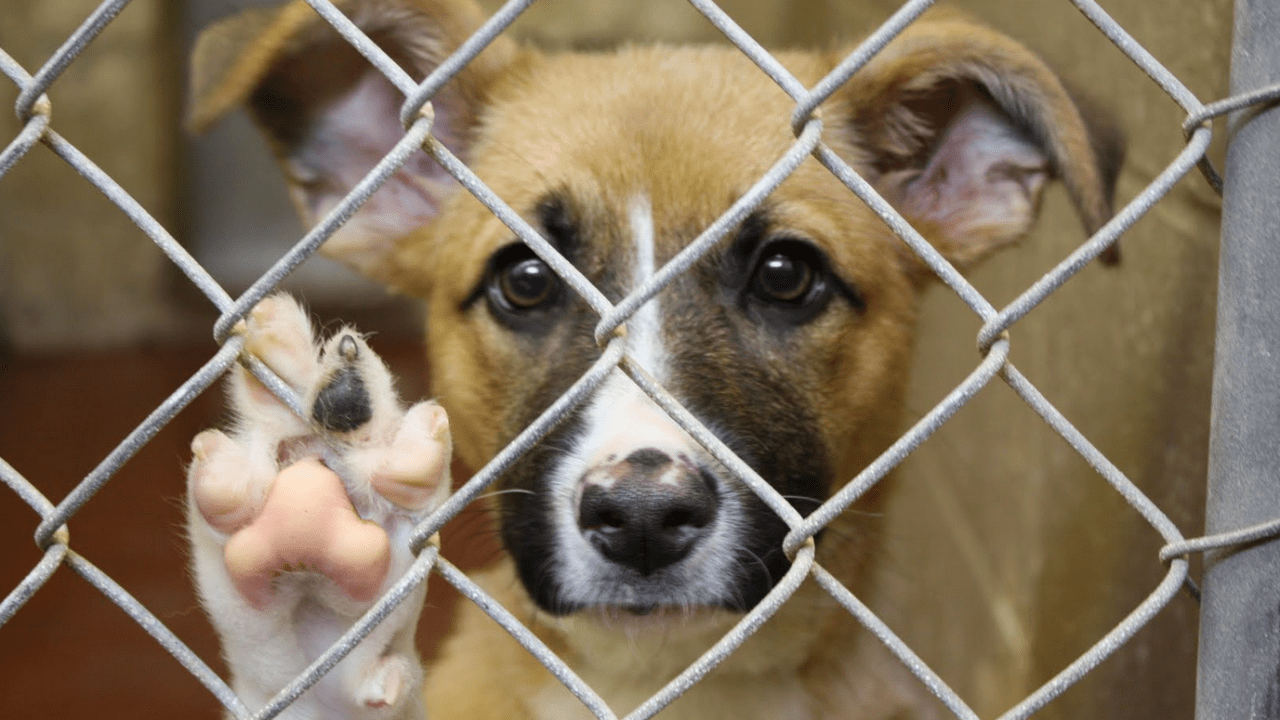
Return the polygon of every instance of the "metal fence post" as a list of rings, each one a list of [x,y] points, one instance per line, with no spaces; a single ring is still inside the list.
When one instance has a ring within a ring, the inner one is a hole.
[[[1246,109],[1232,118],[1224,195],[1206,523],[1208,534],[1225,532],[1280,516],[1280,183],[1280,108],[1261,106]],[[1207,556],[1202,607],[1196,718],[1200,720],[1280,718],[1280,544],[1274,541],[1218,551]],[[1271,0],[1236,0],[1230,89],[1234,95],[1280,81],[1280,5]]]

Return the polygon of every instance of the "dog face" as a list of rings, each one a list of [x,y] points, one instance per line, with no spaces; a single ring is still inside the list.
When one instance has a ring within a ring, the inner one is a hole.
[[[633,359],[804,513],[827,496],[832,478],[868,455],[860,420],[896,403],[914,301],[906,260],[887,231],[830,173],[811,161],[691,271],[646,305],[627,324],[626,344]],[[787,97],[754,68],[728,51],[633,50],[616,56],[545,59],[534,78],[488,108],[487,130],[473,148],[476,172],[562,251],[611,301],[617,301],[649,278],[747,190],[795,140],[787,124]],[[544,609],[560,612],[601,604],[634,608],[705,605],[745,609],[754,604],[787,568],[779,546],[786,529],[780,520],[671,421],[621,373],[617,374],[506,478],[499,506],[503,536],[529,591]],[[445,209],[436,228],[458,237],[419,236],[405,254],[430,254],[434,243],[453,250],[445,264],[461,271],[433,281],[430,325],[441,339],[439,389],[445,401],[462,387],[479,395],[473,409],[488,456],[532,421],[600,356],[592,334],[599,317],[479,203],[467,196]],[[722,114],[733,120],[724,135],[700,139]],[[674,98],[694,113],[652,112]],[[612,87],[605,97],[570,92],[573,87]],[[527,107],[540,109],[536,122],[521,118]],[[720,87],[719,97],[703,97],[704,87]],[[755,139],[745,152],[737,138]]]
[[[810,158],[732,232],[626,321],[628,359],[658,383],[805,515],[881,452],[897,434],[918,293],[929,275],[921,261],[829,171]],[[789,122],[794,102],[735,49],[656,48],[548,56],[499,39],[435,98],[436,135],[613,303],[642,285],[744,194],[795,141]],[[788,568],[780,547],[787,526],[618,370],[502,479],[496,506],[504,543],[531,598],[555,615],[601,607],[641,614],[666,607],[749,609]],[[1062,178],[1090,231],[1106,220],[1119,149],[1112,139],[1089,128],[1057,78],[1025,48],[967,21],[946,17],[912,26],[822,107],[823,142],[861,173],[951,261],[965,267],[1028,232],[1046,180]],[[430,158],[419,152],[328,245],[326,251],[394,287],[426,298],[433,387],[450,415],[457,451],[468,465],[480,467],[558,398],[600,356],[594,311],[470,194],[457,188]],[[314,220],[330,209],[399,138],[399,94],[304,7],[224,25],[221,43],[253,48],[232,64],[197,63],[197,119],[210,119],[238,102],[247,102],[283,164],[303,215]],[[424,77],[478,25],[477,11],[466,3],[349,3],[353,19],[418,78]],[[822,551],[838,543],[842,566],[856,568],[871,534],[848,519]],[[786,54],[779,59],[810,86],[836,65],[841,55]]]

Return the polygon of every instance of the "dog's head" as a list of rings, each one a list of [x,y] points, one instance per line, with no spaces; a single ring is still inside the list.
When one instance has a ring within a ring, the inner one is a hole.
[[[897,434],[918,293],[932,273],[859,199],[814,159],[810,159],[716,246],[625,323],[628,357],[804,514],[881,452]],[[436,136],[614,303],[650,277],[745,193],[793,143],[791,99],[737,50],[726,48],[630,48],[607,54],[542,54],[499,38],[434,98]],[[600,606],[643,612],[666,606],[746,609],[759,600],[785,571],[784,523],[618,370],[506,476],[497,502],[504,541],[533,600],[553,614]],[[822,106],[823,142],[860,172],[947,258],[963,268],[1024,236],[1034,221],[1042,188],[1051,177],[1062,179],[1090,232],[1107,219],[1120,148],[1109,134],[1093,130],[1055,75],[1035,56],[1008,38],[962,19],[942,17],[913,24]],[[593,334],[599,316],[504,225],[420,151],[329,242],[324,251],[390,286],[426,299],[434,387],[451,417],[458,453],[474,468],[486,461],[537,417],[601,355]],[[197,52],[194,117],[199,125],[244,102],[272,143],[306,220],[321,219],[402,135],[399,93],[308,8],[300,4],[232,19],[208,33]],[[480,13],[464,0],[369,0],[344,4],[353,19],[416,79],[424,78],[479,25]],[[804,83],[817,82],[842,55],[790,53],[779,57]],[[857,546],[860,529],[850,524],[839,536]],[[859,551],[846,545],[844,562],[856,567]]]

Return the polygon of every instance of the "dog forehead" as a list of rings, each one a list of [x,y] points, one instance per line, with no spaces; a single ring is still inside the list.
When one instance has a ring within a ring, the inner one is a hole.
[[[567,54],[535,57],[495,93],[476,142],[480,176],[494,178],[495,184],[561,186],[589,191],[613,208],[624,210],[635,196],[646,195],[656,211],[701,202],[716,214],[768,169],[795,141],[788,122],[793,103],[782,90],[738,52],[727,48],[635,47],[604,54]]]
[[[649,212],[657,262],[664,263],[744,195],[797,141],[789,123],[795,102],[738,51],[729,47],[628,47],[609,53],[530,54],[494,88],[480,119],[468,164],[503,200],[541,231],[539,210],[550,198],[565,203],[570,221],[590,242],[588,253],[599,264],[627,274],[634,255],[635,210],[638,202]],[[814,159],[806,159],[768,200],[772,220],[827,248],[837,265],[859,267],[882,263],[885,256],[867,245],[881,245],[882,224],[837,180]],[[462,197],[461,210],[436,227],[458,242],[445,243],[448,266],[466,270],[454,277],[449,293],[460,297],[469,292],[490,253],[514,240],[514,235],[469,197]],[[828,59],[811,53],[785,53],[778,56],[803,83],[822,77]],[[831,146],[848,153],[852,139],[842,137],[833,124],[824,140]],[[867,238],[873,242],[848,242],[852,238]]]

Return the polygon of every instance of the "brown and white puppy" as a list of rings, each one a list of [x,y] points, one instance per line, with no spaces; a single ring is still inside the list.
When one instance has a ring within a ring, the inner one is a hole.
[[[815,160],[808,159],[738,228],[626,322],[628,354],[805,515],[887,448],[898,433],[918,296],[933,274],[870,210]],[[790,565],[779,547],[787,526],[619,372],[503,477],[491,502],[506,553],[482,583],[621,713],[628,712],[694,660],[770,590]],[[435,135],[615,303],[645,281],[739,198],[793,144],[791,100],[738,50],[721,47],[631,47],[608,53],[546,54],[500,37],[435,97]],[[1014,41],[966,20],[943,14],[912,25],[822,106],[823,141],[868,179],[946,258],[965,268],[1029,231],[1046,181],[1061,178],[1090,232],[1107,220],[1121,143],[1080,109],[1045,63]],[[433,390],[448,413],[456,451],[467,466],[479,468],[555,400],[601,353],[592,335],[599,317],[511,232],[424,153],[418,153],[327,244],[324,251],[393,288],[425,299]],[[277,153],[303,217],[311,223],[324,216],[402,135],[399,93],[305,5],[231,18],[205,34],[195,58],[194,121],[197,127],[246,104]],[[823,591],[808,583],[742,648],[662,713],[671,718],[877,718],[929,715],[921,690]],[[564,718],[588,716],[584,707],[479,609],[467,603],[439,661],[426,672],[425,705],[436,718]],[[467,38],[483,18],[468,0],[352,0],[341,7],[395,59],[420,80]],[[868,587],[876,544],[878,488],[818,536],[818,561],[857,593]],[[842,53],[791,53],[777,56],[803,82],[813,84],[840,61]],[[348,714],[310,705],[297,713]]]

